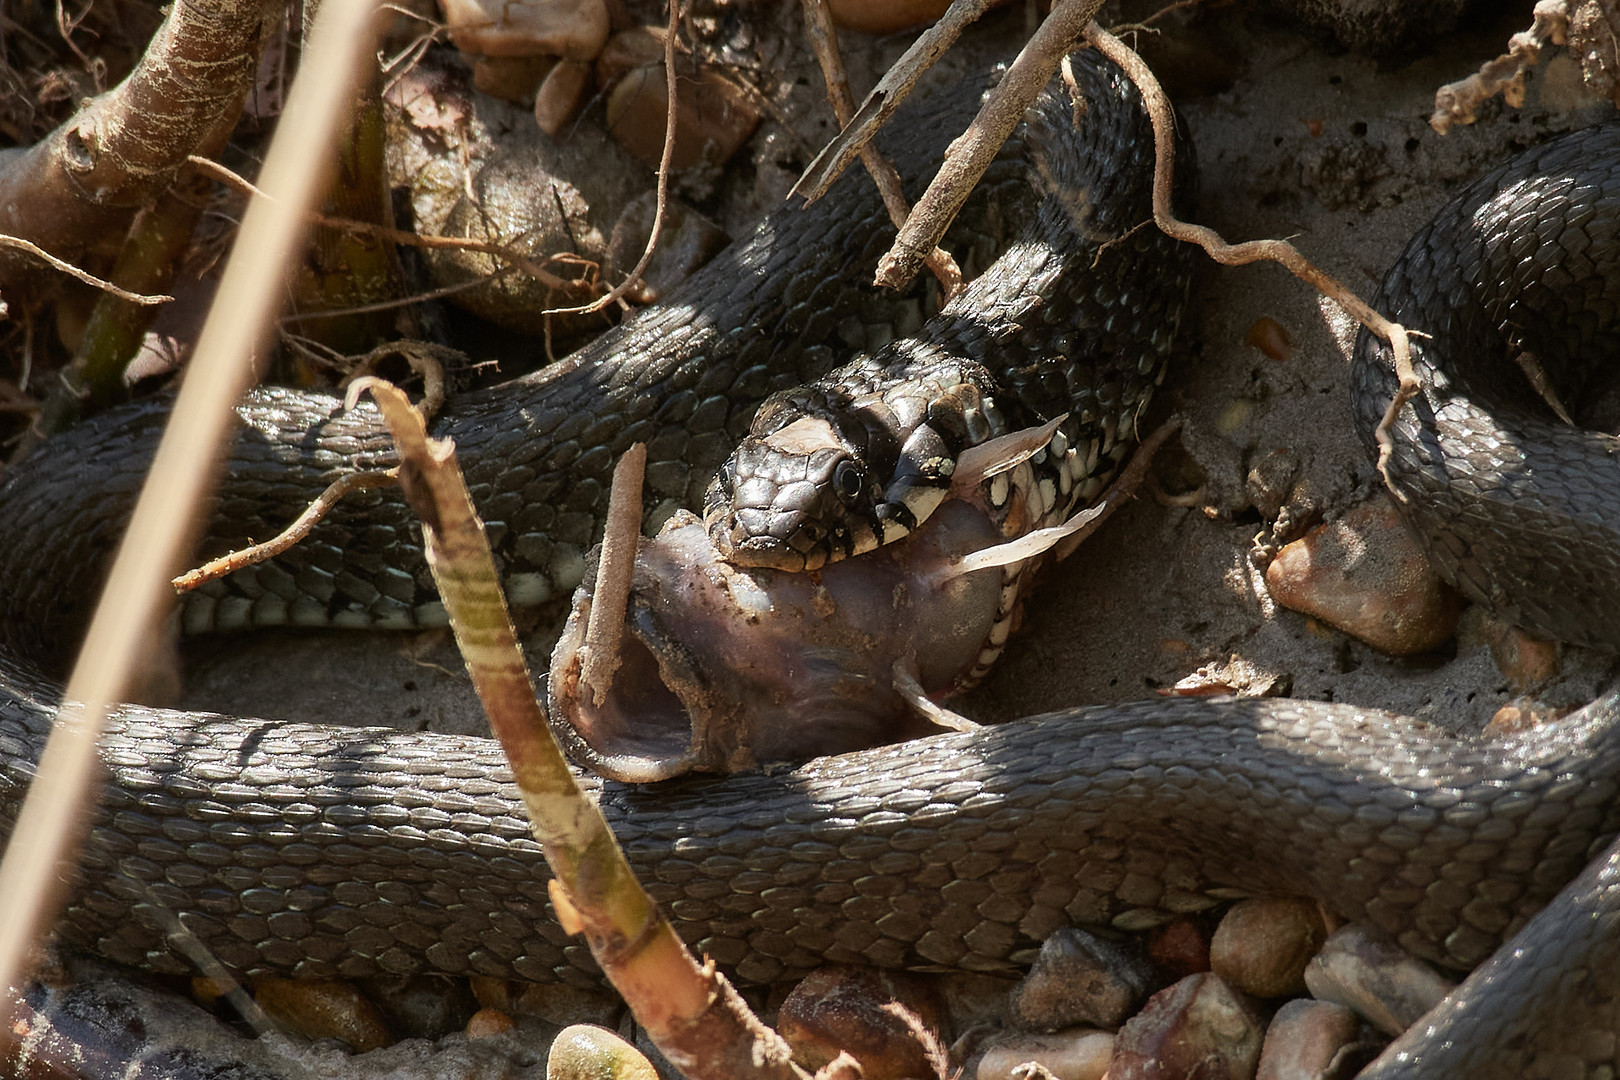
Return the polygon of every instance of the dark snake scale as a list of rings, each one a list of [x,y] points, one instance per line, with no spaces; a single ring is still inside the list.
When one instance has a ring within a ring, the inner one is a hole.
[[[1473,976],[1370,1068],[1376,1077],[1610,1077],[1620,1061],[1620,710],[1613,692],[1562,722],[1485,746],[1389,714],[1324,703],[1178,700],[1076,710],[997,728],[823,760],[777,775],[595,787],[640,876],[682,933],[743,980],[773,980],[831,961],[1014,973],[1052,929],[1072,923],[1140,927],[1244,891],[1306,894],[1385,931],[1418,955]],[[587,952],[551,920],[541,861],[496,748],[484,740],[127,708],[120,713],[103,749],[110,777],[62,937],[116,959],[168,972],[191,970],[167,942],[176,919],[235,969],[319,975],[438,970],[597,983]],[[1390,276],[1381,305],[1430,337],[1419,344],[1427,392],[1402,413],[1392,471],[1409,522],[1461,587],[1534,630],[1620,646],[1620,471],[1608,442],[1551,425],[1510,352],[1533,352],[1566,402],[1578,402],[1620,328],[1620,129],[1603,128],[1552,141],[1467,188],[1414,242]],[[887,240],[875,226],[851,225],[862,251],[824,241],[827,220],[876,220],[861,183],[846,180],[814,215],[776,215],[670,303],[633,320],[560,371],[455,402],[446,420],[517,590],[531,600],[567,588],[593,538],[605,467],[630,437],[653,444],[652,503],[693,503],[765,392],[816,377],[894,316],[855,280]],[[12,821],[54,710],[41,659],[80,623],[102,553],[117,536],[163,411],[137,405],[71,432],[0,484],[0,640],[7,656],[0,694],[0,820]],[[231,584],[186,618],[194,630],[273,621],[411,625],[434,614],[418,565],[385,559],[411,536],[400,502],[386,491],[355,501],[296,558]],[[339,417],[330,398],[261,390],[249,400],[218,513],[261,537],[336,470],[387,461],[390,452],[370,409]],[[1354,378],[1362,427],[1382,410],[1392,379],[1380,350],[1363,341]],[[960,124],[960,108],[912,121],[912,175]],[[1131,93],[1090,93],[1092,118],[1135,111]],[[1117,156],[1129,148],[1091,140],[1087,123],[1073,152]],[[1483,365],[1463,375],[1447,360],[1449,348]],[[769,361],[773,339],[797,344]]]

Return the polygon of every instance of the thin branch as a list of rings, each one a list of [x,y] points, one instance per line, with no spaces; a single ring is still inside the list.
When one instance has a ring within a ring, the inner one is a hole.
[[[357,84],[356,72],[372,48],[372,6],[364,0],[326,0],[321,4],[300,75],[265,161],[265,185],[279,200],[251,205],[198,344],[198,361],[190,368],[92,622],[52,731],[0,866],[0,986],[17,986],[28,958],[53,917],[59,886],[74,875],[62,870],[82,840],[101,775],[94,747],[112,703],[123,697],[143,641],[159,623],[170,573],[232,418],[231,406],[250,380],[252,351],[282,294],[282,276],[304,232],[303,210],[318,194],[326,171],[310,164],[326,160]],[[0,1018],[9,1028],[10,1002],[0,1002]]]
[[[1174,239],[1199,245],[1215,261],[1230,267],[1260,261],[1275,261],[1336,303],[1372,333],[1390,344],[1399,387],[1374,434],[1379,450],[1377,467],[1392,495],[1405,501],[1389,478],[1387,464],[1394,445],[1389,433],[1401,409],[1422,389],[1412,365],[1408,330],[1385,318],[1341,283],[1312,264],[1288,242],[1269,238],[1230,245],[1211,228],[1179,221],[1174,215],[1172,198],[1175,154],[1174,114],[1161,87],[1143,60],[1117,38],[1093,23],[1085,31],[1086,40],[1126,72],[1143,96],[1154,131],[1156,159],[1153,192],[1154,222]]]
[[[808,36],[823,73],[828,98],[840,126],[848,126],[854,114],[854,104],[826,0],[803,0]],[[910,207],[903,193],[901,180],[896,169],[872,144],[866,144],[860,151],[862,163],[876,185],[891,219],[897,230],[903,227],[910,214]],[[939,281],[947,302],[962,289],[962,273],[954,258],[942,248],[936,246],[925,258],[926,265]]]
[[[889,69],[869,93],[851,121],[813,160],[790,192],[812,202],[820,198],[849,165],[906,98],[918,80],[954,42],[964,29],[983,14],[996,0],[954,0],[949,8]]]
[[[129,303],[146,306],[157,305],[173,301],[173,296],[161,294],[153,295],[130,292],[112,283],[97,277],[52,255],[28,240],[14,236],[0,234],[0,246],[22,250],[46,263],[55,269]]]
[[[281,533],[270,540],[222,556],[172,579],[170,583],[176,594],[184,594],[208,582],[222,578],[245,567],[259,563],[279,555],[306,537],[314,527],[343,497],[355,491],[398,484],[397,470],[387,470],[346,474],[332,483]]]
[[[541,314],[547,316],[593,314],[621,300],[643,273],[651,261],[661,235],[667,208],[669,179],[675,139],[678,107],[675,45],[679,27],[682,0],[669,0],[669,21],[664,42],[667,99],[666,128],[660,163],[657,172],[655,214],[646,246],[638,262],[619,284],[608,293],[589,304],[572,308],[549,309]]]
[[[1044,22],[1019,53],[966,132],[952,143],[940,168],[887,253],[880,259],[875,280],[877,285],[898,288],[908,283],[944,234],[983,173],[1101,6],[1101,0],[1057,0]]]

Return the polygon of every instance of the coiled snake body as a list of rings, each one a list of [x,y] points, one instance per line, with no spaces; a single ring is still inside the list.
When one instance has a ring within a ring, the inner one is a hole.
[[[1611,694],[1566,720],[1483,747],[1384,713],[1318,703],[1161,701],[1093,709],[819,761],[785,774],[597,790],[640,875],[683,933],[744,979],[769,980],[830,960],[987,971],[1013,971],[1052,929],[1072,922],[1140,926],[1240,890],[1306,893],[1389,932],[1414,952],[1456,969],[1490,961],[1373,1068],[1379,1076],[1608,1076],[1620,1062],[1620,856],[1607,847],[1620,826],[1620,699]],[[550,918],[540,853],[528,836],[497,751],[486,741],[129,708],[122,711],[104,749],[111,777],[63,936],[119,960],[169,971],[188,970],[165,939],[175,917],[232,967],[313,975],[439,970],[595,982],[588,956]],[[658,342],[693,361],[660,369],[574,364],[515,407],[483,396],[462,404],[449,424],[468,457],[498,461],[505,470],[473,475],[474,495],[513,551],[527,544],[530,594],[563,585],[591,536],[593,458],[611,459],[611,435],[680,441],[686,465],[650,479],[662,498],[694,497],[727,434],[742,430],[727,393],[759,392],[827,366],[813,355],[780,377],[696,306],[706,288],[733,303],[738,274],[786,275],[788,298],[749,301],[814,352],[852,318],[823,317],[828,265],[780,269],[813,247],[766,236],[672,306],[630,328],[614,345]],[[1620,282],[1620,134],[1607,128],[1552,143],[1468,188],[1405,256],[1383,301],[1412,326],[1437,334],[1422,355],[1438,366],[1449,334],[1470,346],[1501,342],[1533,351],[1555,381],[1575,377],[1595,349],[1560,347],[1550,320],[1567,308],[1592,343],[1614,337]],[[1392,475],[1409,491],[1406,513],[1460,582],[1532,627],[1613,645],[1620,575],[1575,565],[1577,599],[1561,604],[1489,570],[1519,519],[1534,525],[1536,561],[1618,552],[1615,462],[1514,442],[1531,427],[1479,426],[1461,402],[1487,380],[1425,367],[1430,391],[1403,412]],[[51,718],[48,683],[30,663],[77,618],[77,591],[62,586],[60,568],[111,541],[121,498],[77,493],[134,487],[131,447],[148,444],[156,408],[144,406],[69,436],[43,465],[0,486],[5,687],[0,693],[0,805],[10,822]],[[251,615],[410,622],[426,610],[413,572],[386,568],[367,589],[321,552],[395,542],[404,526],[386,496],[373,496],[370,519],[347,515],[303,559],[218,597],[198,623]],[[252,516],[263,499],[295,506],[345,455],[378,462],[388,454],[369,414],[324,419],[331,405],[275,391],[257,397],[222,511]],[[530,503],[548,475],[513,432],[511,409],[563,431],[544,451],[582,480]],[[1491,276],[1500,220],[1534,234],[1540,274]],[[1363,342],[1357,371],[1367,417],[1388,380],[1377,348]],[[1431,512],[1417,488],[1457,488],[1441,471],[1460,462],[1468,498]],[[1504,520],[1489,503],[1502,490],[1518,500]],[[1406,293],[1410,267],[1443,268]],[[1546,288],[1555,274],[1579,275],[1579,287]]]

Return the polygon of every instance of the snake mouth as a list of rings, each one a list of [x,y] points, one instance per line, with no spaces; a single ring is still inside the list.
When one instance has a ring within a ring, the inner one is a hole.
[[[601,696],[581,680],[586,629],[597,588],[594,568],[575,593],[566,628],[551,658],[549,722],[574,760],[602,776],[630,782],[651,782],[690,771],[741,772],[773,763],[847,752],[936,732],[934,722],[896,685],[895,668],[904,667],[926,694],[947,692],[974,663],[995,619],[1002,585],[999,570],[975,571],[939,586],[930,575],[939,564],[994,541],[995,531],[980,510],[954,502],[937,525],[884,549],[812,573],[734,566],[718,552],[701,520],[678,514],[655,539],[639,544],[616,671]]]

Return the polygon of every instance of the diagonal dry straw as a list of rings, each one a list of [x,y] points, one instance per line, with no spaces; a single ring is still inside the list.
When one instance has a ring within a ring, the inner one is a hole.
[[[326,173],[310,164],[328,159],[355,92],[359,67],[372,48],[372,0],[323,0],[313,25],[302,64],[259,178],[268,199],[250,204],[182,389],[68,685],[63,705],[0,868],[0,988],[18,985],[30,949],[54,917],[56,896],[48,886],[81,843],[89,815],[83,811],[97,775],[95,744],[112,704],[125,695],[137,656],[169,599],[168,575],[181,558],[192,514],[212,481],[214,462],[229,427],[232,405],[252,380],[251,357],[280,301],[285,273],[303,240],[307,210],[321,189]]]

